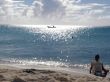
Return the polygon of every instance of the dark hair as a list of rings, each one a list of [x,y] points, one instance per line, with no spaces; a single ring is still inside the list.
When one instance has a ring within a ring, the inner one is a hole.
[[[95,60],[98,61],[100,57],[98,53],[95,57]]]

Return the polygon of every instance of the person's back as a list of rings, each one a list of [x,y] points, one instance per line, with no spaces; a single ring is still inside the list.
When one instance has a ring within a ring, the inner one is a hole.
[[[106,77],[106,76],[109,71],[110,70],[106,70],[103,66],[104,65],[100,62],[99,58],[100,60],[100,56],[98,55],[96,55],[95,58],[95,60],[91,63],[90,72],[91,73],[97,76]],[[104,73],[103,74],[103,72],[104,72]]]
[[[92,70],[91,68],[92,74],[96,74],[94,73],[98,72],[102,73],[102,63],[98,61],[96,61],[95,60],[91,63],[92,67]]]

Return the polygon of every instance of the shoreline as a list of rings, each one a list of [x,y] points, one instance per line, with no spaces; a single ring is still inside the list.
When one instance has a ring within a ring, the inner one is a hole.
[[[71,69],[66,70],[68,69],[59,68],[55,67],[57,68],[46,67],[48,68],[42,68],[41,70],[40,66],[37,68],[35,68],[27,66],[23,67],[21,64],[22,67],[21,68],[19,67],[20,65],[15,66],[13,65],[0,64],[0,82],[110,82],[110,77],[103,78],[94,76],[95,75],[91,75],[89,74],[76,71],[78,69],[69,70]]]

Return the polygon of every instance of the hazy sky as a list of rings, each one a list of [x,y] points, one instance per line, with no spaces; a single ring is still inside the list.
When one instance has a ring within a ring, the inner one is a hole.
[[[110,25],[110,0],[0,0],[0,23],[3,24],[37,24],[64,24],[81,25]]]

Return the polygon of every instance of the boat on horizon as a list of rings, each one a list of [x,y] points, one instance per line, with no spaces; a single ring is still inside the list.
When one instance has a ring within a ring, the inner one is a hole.
[[[54,25],[52,26],[46,26],[49,28],[56,28]]]

